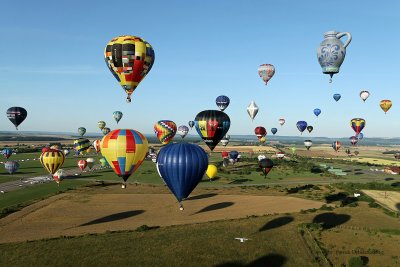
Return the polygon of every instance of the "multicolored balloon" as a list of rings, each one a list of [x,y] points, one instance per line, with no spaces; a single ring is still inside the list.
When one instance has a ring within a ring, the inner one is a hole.
[[[340,141],[335,141],[332,143],[332,147],[337,153],[340,148],[341,146],[342,145]]]
[[[66,157],[70,152],[70,150],[68,149],[64,149],[63,152]]]
[[[307,127],[307,122],[303,121],[298,121],[296,124],[297,129],[301,132],[301,135]]]
[[[256,136],[257,136],[258,140],[260,140],[260,138],[265,137],[267,134],[267,132],[265,128],[261,126],[257,126],[259,127],[256,127],[254,131]]]
[[[103,121],[99,121],[97,124],[100,130],[104,130],[103,129],[106,125],[107,124]]]
[[[359,139],[355,136],[352,136],[349,138],[352,145],[355,146],[357,144],[358,140]]]
[[[340,100],[341,96],[341,95],[337,93],[333,95],[333,97],[336,102]]]
[[[239,152],[235,150],[229,152],[229,157],[233,162],[234,163],[236,162],[239,156]]]
[[[122,118],[123,116],[123,113],[120,111],[114,111],[113,113],[113,117],[117,123],[117,125]]]
[[[392,106],[392,101],[390,100],[381,100],[380,102],[380,106],[381,108],[385,113],[386,115],[386,113]]]
[[[307,149],[308,151],[310,149],[312,145],[312,141],[310,140],[305,140],[304,143],[304,145]]]
[[[247,111],[251,119],[254,120],[254,119],[257,114],[259,110],[258,106],[256,105],[255,101],[251,101],[251,102],[247,108]]]
[[[63,164],[65,160],[65,155],[60,150],[48,149],[47,151],[42,153],[40,157],[40,161],[44,168],[52,175],[53,175],[60,169]]]
[[[13,150],[9,148],[6,148],[2,150],[1,153],[7,160],[12,154],[13,152]]]
[[[96,152],[97,155],[100,151],[101,146],[100,148],[100,146],[101,140],[97,139],[99,140],[94,140],[92,144]]]
[[[53,175],[53,178],[57,183],[58,184],[63,180],[66,174],[65,173],[63,169],[61,169],[57,170]]]
[[[367,91],[364,90],[360,92],[360,98],[365,102],[369,96],[371,94]]]
[[[180,209],[183,210],[182,200],[188,197],[189,195],[198,184],[203,177],[208,167],[208,157],[205,151],[200,147],[198,145],[185,143],[178,143],[176,144],[170,144],[162,148],[159,152],[157,160],[157,167],[161,176],[172,193],[173,193],[180,204]]]
[[[266,137],[261,137],[259,140],[259,142],[263,144],[264,143],[266,142]]]
[[[177,126],[176,125],[173,121],[167,120],[161,120],[154,124],[154,131],[157,137],[163,145],[167,144],[172,140],[175,135],[177,130]]]
[[[356,135],[360,134],[360,133],[363,129],[365,127],[366,121],[364,119],[360,118],[353,118],[350,122],[350,124],[351,128],[355,131]]]
[[[105,158],[100,158],[99,161],[102,168],[109,167],[109,165]]]
[[[111,131],[110,128],[106,127],[102,129],[102,133],[105,135],[106,135]]]
[[[89,148],[91,144],[89,140],[84,138],[80,138],[73,141],[73,143],[74,150],[75,150],[77,155],[83,154]]]
[[[178,127],[177,133],[183,138],[188,134],[189,130],[189,129],[186,125],[182,125]]]
[[[357,140],[362,140],[364,136],[363,133],[360,133],[355,136],[359,139]]]
[[[95,161],[94,158],[88,158],[86,159],[87,165],[87,167],[90,169],[88,170],[92,170],[92,169],[94,166]]]
[[[9,161],[5,162],[4,166],[6,170],[9,174],[13,174],[18,170],[20,166],[18,162],[16,161]]]
[[[266,178],[267,175],[273,167],[274,165],[273,161],[272,160],[267,158],[262,158],[264,159],[259,160],[259,166],[262,170],[264,174],[264,178]]]
[[[86,133],[86,128],[82,127],[79,127],[78,130],[79,135],[82,136]]]
[[[284,118],[280,118],[278,121],[281,126],[283,126],[285,123],[285,119]]]
[[[77,164],[80,170],[83,171],[87,166],[87,161],[83,159],[81,160],[79,160]]]
[[[101,152],[116,174],[124,180],[124,182],[135,172],[142,163],[146,156],[148,149],[148,142],[144,135],[138,131],[129,129],[115,129],[101,139]],[[123,188],[125,188],[125,184],[123,184]]]
[[[315,108],[314,111],[313,111],[317,118],[321,113],[321,110],[319,108]]]
[[[275,69],[273,65],[269,64],[263,64],[259,66],[258,71],[259,76],[261,77],[265,84],[266,86],[268,82],[272,77],[273,77],[275,73]]]
[[[139,84],[150,71],[154,63],[155,57],[154,51],[151,45],[143,39],[139,37],[127,35],[123,35],[112,39],[106,46],[104,54],[105,61],[109,69],[125,91],[127,95],[127,103],[131,102],[131,95]]]
[[[14,124],[17,130],[18,130],[18,126],[25,120],[27,116],[27,110],[21,107],[11,107],[7,110],[6,115],[7,113],[7,118]]]
[[[198,134],[204,141],[211,151],[213,151],[217,144],[218,144],[228,131],[230,127],[230,119],[228,115],[221,111],[213,110],[204,110],[197,114],[195,118],[195,126]]]
[[[271,131],[274,136],[278,131],[278,129],[276,128],[271,128]]]
[[[229,97],[225,96],[226,95],[221,95],[216,98],[216,104],[220,110],[220,111],[224,111],[229,105],[230,104],[230,100]]]

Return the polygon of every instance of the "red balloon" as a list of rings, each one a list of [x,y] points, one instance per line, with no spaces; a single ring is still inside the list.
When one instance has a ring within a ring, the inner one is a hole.
[[[258,139],[262,139],[261,138],[266,136],[267,132],[265,128],[261,126],[257,126],[259,127],[256,127],[254,131]]]
[[[221,154],[223,158],[228,158],[229,156],[229,152],[225,151],[222,151]]]

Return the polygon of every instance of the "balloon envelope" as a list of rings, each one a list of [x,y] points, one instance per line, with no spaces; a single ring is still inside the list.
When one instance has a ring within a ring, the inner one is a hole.
[[[382,110],[386,113],[392,106],[392,101],[390,100],[381,100],[380,102],[380,106]]]
[[[157,137],[162,144],[167,144],[172,140],[176,133],[177,129],[176,125],[173,121],[167,120],[161,120],[154,124],[154,131]]]
[[[230,127],[230,119],[228,115],[221,111],[213,110],[204,110],[196,115],[195,120],[195,125],[197,132],[211,150],[212,151],[225,135],[228,131]]]
[[[77,155],[82,154],[89,148],[91,144],[89,140],[84,138],[80,138],[73,141],[74,150],[75,150]]]
[[[312,141],[310,140],[306,140],[305,139],[304,144],[307,149],[308,151],[312,145]]]
[[[87,161],[82,159],[83,160],[79,160],[77,164],[81,171],[83,171],[87,166]]]
[[[313,130],[313,126],[309,125],[308,127],[307,125],[307,129],[310,134]]]
[[[218,170],[216,166],[211,164],[209,164],[206,171],[206,175],[207,175],[209,179],[213,179],[217,174]]]
[[[363,129],[364,128],[366,123],[364,119],[360,118],[353,118],[350,122],[350,124],[351,128],[355,131],[356,135],[360,134],[360,133]]]
[[[307,122],[303,121],[298,121],[296,124],[297,129],[302,133],[307,127]]]
[[[106,125],[107,124],[103,121],[100,121],[97,123],[100,130],[102,130]]]
[[[150,71],[154,63],[155,57],[154,51],[151,45],[143,39],[139,37],[128,35],[123,35],[112,39],[106,46],[104,53],[104,56],[107,66],[113,75],[117,80],[125,91],[127,95],[127,102],[131,102],[131,95],[139,84]]]
[[[257,114],[259,110],[258,106],[256,105],[255,101],[251,101],[251,102],[247,108],[248,115],[249,115],[252,120],[254,120],[254,119]]]
[[[265,136],[267,133],[266,129],[264,127],[260,126],[259,126],[257,127],[256,127],[254,131],[258,139],[260,139],[260,138]]]
[[[189,121],[188,124],[191,129],[195,124],[194,121]]]
[[[263,64],[259,66],[258,71],[259,76],[261,77],[265,84],[266,86],[268,82],[272,77],[273,77],[275,73],[275,69],[273,65],[269,64]]]
[[[40,157],[40,161],[43,166],[50,174],[54,175],[55,172],[59,169],[60,169],[63,164],[65,160],[65,157],[63,153],[59,150],[50,149],[42,153]]]
[[[189,129],[186,125],[182,125],[178,127],[177,133],[183,138],[188,134],[189,130]]]
[[[146,156],[148,149],[148,142],[144,135],[142,135],[139,131],[128,129],[115,129],[101,139],[101,152],[111,166],[114,172],[125,181],[135,172],[142,163]]]
[[[271,131],[274,136],[277,132],[279,130],[276,128],[271,128]]]
[[[185,143],[178,143],[176,144],[170,144],[162,148],[159,152],[157,159],[157,165],[162,178],[163,178],[169,188],[179,202],[188,197],[192,191],[200,181],[204,175],[208,166],[208,157],[205,151],[197,145]]]
[[[89,168],[90,171],[94,166],[95,161],[94,158],[87,158],[86,160],[88,168]]]
[[[332,143],[332,147],[337,153],[338,151],[339,150],[341,146],[341,142],[339,141],[335,141]]]
[[[123,113],[120,111],[114,111],[113,113],[113,117],[117,123],[117,125],[123,116]]]
[[[278,121],[281,126],[283,126],[285,123],[285,119],[281,118],[278,120]]]
[[[17,127],[25,120],[27,116],[27,112],[24,108],[20,107],[11,107],[7,110],[6,115],[7,113],[7,118],[14,124],[17,130],[19,129]]]
[[[16,161],[7,161],[4,165],[4,166],[6,170],[9,174],[13,174],[18,170],[20,166],[18,162]]]
[[[216,97],[216,104],[220,110],[221,111],[223,111],[229,106],[230,102],[230,101],[229,97],[223,95]]]
[[[259,160],[259,166],[262,170],[264,174],[265,177],[268,173],[269,173],[272,168],[273,168],[274,164],[272,160],[267,158],[262,158],[264,159]]]
[[[13,151],[12,149],[6,148],[2,150],[1,153],[5,158],[6,156],[6,160],[7,159],[12,155]]]
[[[106,135],[111,131],[110,128],[106,127],[105,126],[102,130],[102,132],[105,136]]]
[[[340,94],[334,94],[333,97],[336,102],[340,100],[341,96]]]
[[[317,109],[314,109],[313,113],[314,111],[314,113],[317,117],[321,114],[321,110],[319,108],[315,108]]]
[[[86,133],[86,128],[82,127],[79,127],[78,130],[79,135],[82,136]]]
[[[369,96],[371,94],[367,91],[364,90],[360,92],[360,98],[365,102]]]

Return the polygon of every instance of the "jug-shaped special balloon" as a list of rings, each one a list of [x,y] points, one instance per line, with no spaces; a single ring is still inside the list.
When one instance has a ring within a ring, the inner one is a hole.
[[[131,95],[139,84],[150,71],[154,63],[155,57],[154,51],[151,45],[143,39],[139,37],[127,35],[123,35],[112,39],[106,46],[104,53],[104,58],[108,68],[120,84],[127,94],[127,103],[131,102]]]
[[[346,53],[346,48],[349,44],[352,39],[351,33],[345,32],[329,31],[324,33],[324,38],[325,38],[317,49],[317,54],[318,60],[324,74],[329,74],[331,78],[335,74],[339,72],[341,64],[343,63]],[[345,44],[341,43],[340,37],[347,36],[347,40]]]

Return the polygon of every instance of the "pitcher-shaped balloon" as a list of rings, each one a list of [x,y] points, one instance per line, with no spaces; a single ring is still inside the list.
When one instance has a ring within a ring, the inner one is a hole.
[[[325,38],[317,49],[317,54],[318,60],[324,74],[329,74],[331,78],[335,74],[339,72],[340,67],[344,60],[346,52],[346,48],[349,44],[351,42],[352,38],[351,34],[347,32],[341,32],[341,33],[334,31],[325,32],[324,37]],[[346,35],[348,39],[344,45],[340,40],[341,36],[342,37]]]

